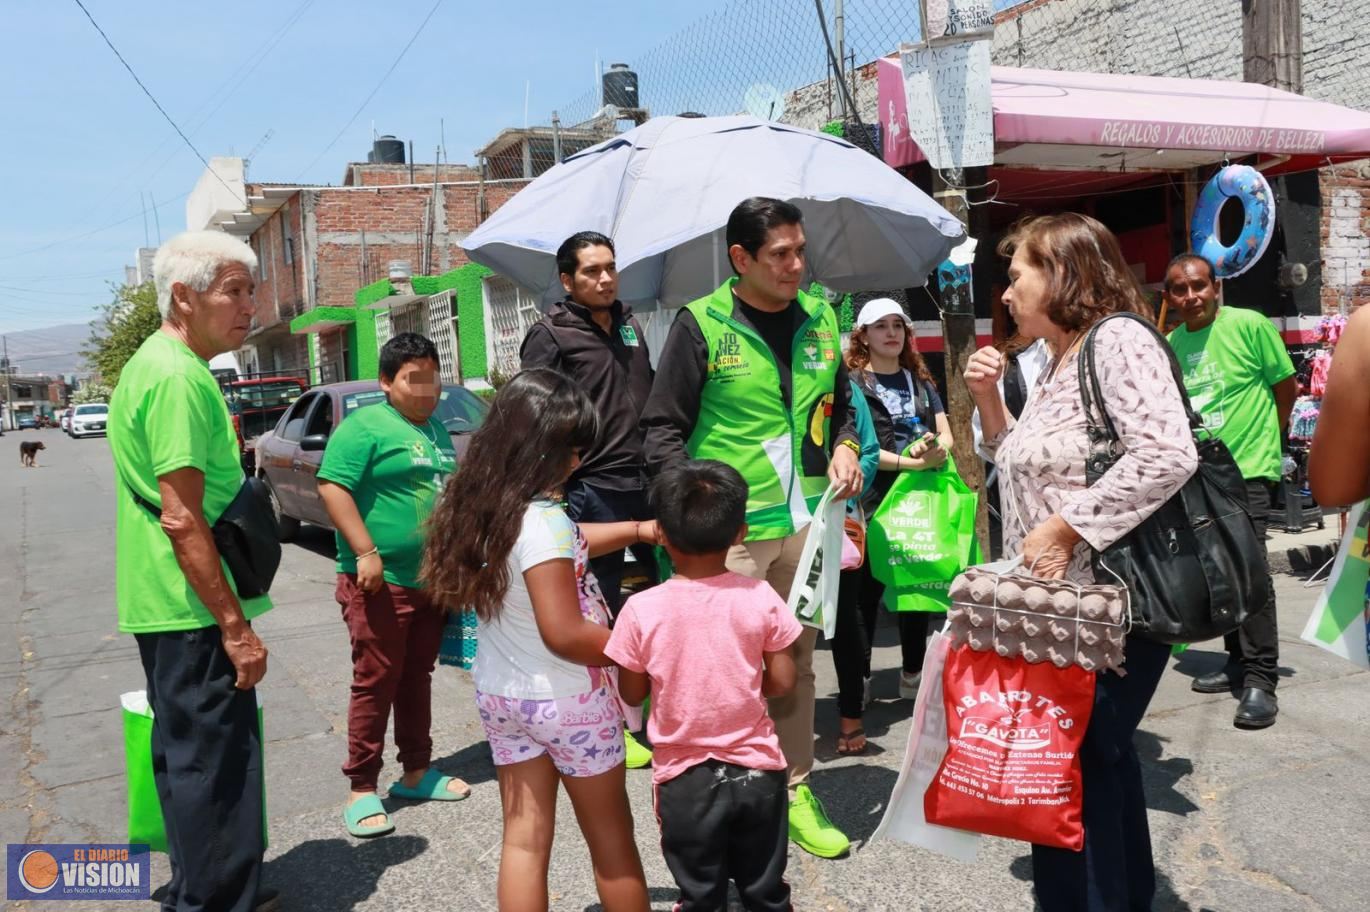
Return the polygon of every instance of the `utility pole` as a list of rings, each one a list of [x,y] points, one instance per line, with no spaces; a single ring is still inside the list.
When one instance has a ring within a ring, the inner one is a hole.
[[[3,343],[5,378],[5,414],[8,418],[9,430],[14,430],[12,384],[11,386],[12,369],[8,354],[8,340],[7,335],[3,337]]]
[[[1245,81],[1264,85],[1294,93],[1302,93],[1301,0],[1242,0],[1242,20],[1244,71],[1243,77]]]
[[[973,281],[939,290],[947,391],[946,413],[950,422],[953,441],[953,454],[959,474],[971,490],[981,492],[977,513],[976,536],[988,557],[989,532],[987,499],[984,495],[985,481],[984,464],[974,448],[971,420],[975,405],[964,380],[964,372],[969,358],[977,349],[976,320],[972,289]],[[941,169],[933,171],[933,198],[965,226],[968,237],[982,239],[988,235],[988,213],[982,208],[971,207],[967,187],[982,187],[986,181],[987,167]]]
[[[845,62],[845,25],[844,0],[835,0],[834,7],[834,35],[836,47],[836,63],[837,69],[834,75],[839,82],[845,84],[846,79]],[[838,97],[840,119],[845,122],[849,115],[855,112],[849,112],[846,99],[846,91],[843,86],[839,86]]]

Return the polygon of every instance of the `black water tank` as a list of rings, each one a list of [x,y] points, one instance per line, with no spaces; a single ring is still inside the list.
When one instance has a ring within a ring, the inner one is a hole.
[[[622,109],[636,109],[641,107],[638,92],[638,76],[627,64],[615,63],[603,76],[603,103]]]
[[[382,135],[373,142],[373,154],[375,163],[392,164],[405,164],[405,150],[403,141],[397,139],[392,135]]]

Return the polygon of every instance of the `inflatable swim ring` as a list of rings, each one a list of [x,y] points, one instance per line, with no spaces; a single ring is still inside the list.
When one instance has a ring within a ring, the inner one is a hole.
[[[1203,188],[1198,198],[1191,225],[1190,236],[1191,248],[1214,265],[1218,279],[1232,278],[1248,270],[1262,255],[1269,245],[1275,226],[1274,196],[1263,174],[1247,165],[1230,165],[1220,170]],[[1235,243],[1229,246],[1221,244],[1218,234],[1218,215],[1226,199],[1234,197],[1242,203],[1245,218],[1242,230]]]

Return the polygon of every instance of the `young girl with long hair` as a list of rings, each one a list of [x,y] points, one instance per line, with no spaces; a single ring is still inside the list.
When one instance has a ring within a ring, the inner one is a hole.
[[[559,503],[562,487],[599,431],[593,403],[566,376],[552,370],[537,369],[520,372],[496,395],[490,412],[433,512],[422,573],[436,604],[473,608],[479,617],[478,646],[473,672],[478,709],[497,769],[504,823],[498,890],[499,909],[511,912],[548,909],[547,876],[553,838],[558,783],[564,784],[589,847],[599,896],[606,912],[646,912],[648,897],[625,786],[624,711],[618,695],[616,668],[603,652],[610,635],[608,611],[593,575],[587,571],[588,557],[656,538],[655,523],[628,522],[575,526]]]
[[[898,472],[934,469],[943,465],[952,444],[949,422],[931,374],[916,348],[911,323],[899,303],[885,297],[864,304],[849,340],[846,359],[852,381],[861,390],[870,409],[880,446],[878,470],[873,487],[861,501],[868,514],[874,511],[893,484]],[[868,560],[859,568],[840,574],[837,627],[831,650],[839,684],[839,733],[836,747],[839,754],[862,754],[867,747],[862,721],[871,675],[871,646],[884,585],[872,577]],[[899,697],[912,700],[916,695],[928,637],[928,612],[920,610],[898,613],[902,654]],[[929,611],[942,607],[929,601]]]

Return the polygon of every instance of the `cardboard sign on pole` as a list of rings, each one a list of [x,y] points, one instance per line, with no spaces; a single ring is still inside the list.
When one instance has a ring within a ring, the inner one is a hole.
[[[919,47],[900,47],[910,133],[934,168],[938,170],[992,165],[994,158],[993,119],[990,85],[991,41],[974,41]]]
[[[994,28],[994,9],[990,0],[923,0],[923,19],[926,39],[933,44],[964,41],[992,37]]]

